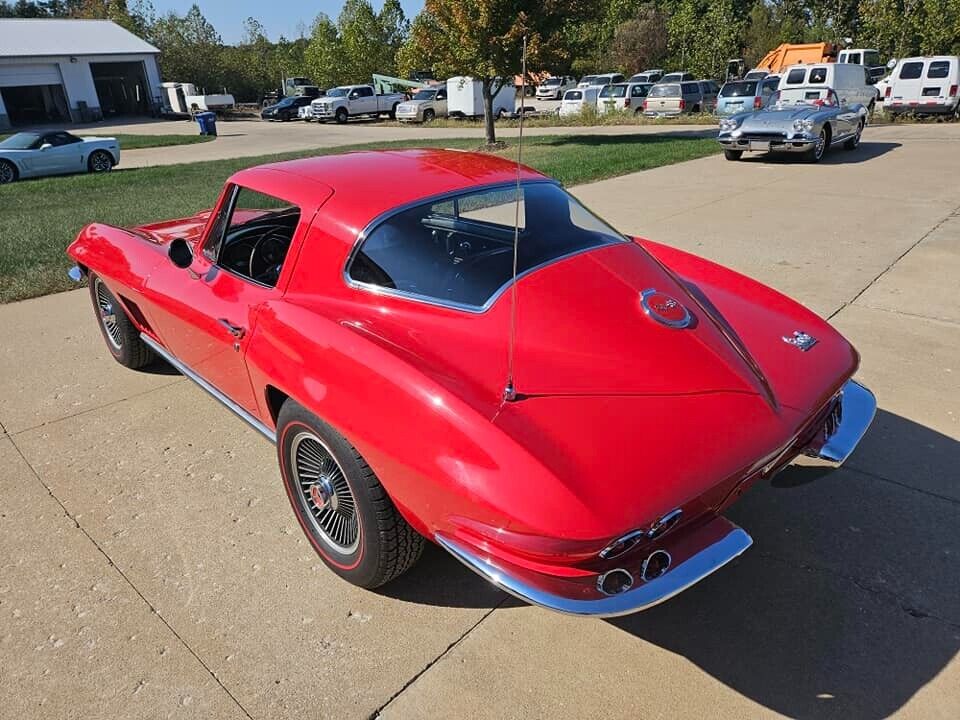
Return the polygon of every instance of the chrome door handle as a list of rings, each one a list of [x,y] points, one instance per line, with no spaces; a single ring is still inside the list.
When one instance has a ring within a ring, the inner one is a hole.
[[[218,323],[228,330],[231,335],[238,339],[242,338],[245,334],[245,330],[243,327],[233,324],[228,320],[224,318],[218,319]]]

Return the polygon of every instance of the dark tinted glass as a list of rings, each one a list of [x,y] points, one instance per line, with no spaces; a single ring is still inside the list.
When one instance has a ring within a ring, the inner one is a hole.
[[[827,70],[825,67],[815,67],[810,70],[809,79],[809,84],[822,84],[826,82]]]
[[[923,62],[907,62],[902,65],[899,77],[901,79],[917,79],[921,77],[923,66]]]
[[[935,61],[930,63],[927,73],[927,79],[939,79],[948,77],[949,67],[949,61]]]
[[[786,84],[803,84],[806,74],[806,68],[795,68],[788,73]]]
[[[376,226],[364,241],[350,263],[348,274],[352,280],[455,306],[480,308],[511,280],[513,267],[514,221],[517,213],[516,187],[509,186],[465,193],[439,201],[432,201],[397,213]],[[532,183],[521,186],[517,271],[522,273],[574,252],[624,241],[622,237],[586,210],[561,188],[550,183]]]
[[[753,97],[756,93],[757,81],[742,81],[736,82],[726,83],[720,91],[720,97]]]

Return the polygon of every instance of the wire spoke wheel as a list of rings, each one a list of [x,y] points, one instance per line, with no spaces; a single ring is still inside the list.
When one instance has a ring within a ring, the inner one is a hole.
[[[289,460],[298,492],[298,499],[321,539],[335,551],[344,555],[350,555],[357,549],[360,539],[360,526],[355,499],[342,469],[325,444],[313,433],[304,430],[294,437],[289,449]]]
[[[826,144],[826,131],[822,129],[816,142],[815,153],[815,158],[820,159],[823,155],[825,150]]]
[[[95,297],[100,320],[109,341],[114,348],[120,351],[123,341],[123,335],[117,317],[116,301],[99,277],[95,281]]]

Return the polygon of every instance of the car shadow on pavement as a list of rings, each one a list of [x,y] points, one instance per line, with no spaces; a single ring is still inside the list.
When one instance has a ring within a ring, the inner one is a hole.
[[[884,718],[898,710],[952,661],[960,648],[960,508],[955,490],[949,497],[930,491],[909,472],[913,460],[942,477],[955,477],[960,463],[960,442],[891,413],[879,411],[874,425],[848,465],[858,468],[857,457],[869,454],[877,435],[903,463],[869,472],[849,467],[839,470],[793,465],[768,485],[757,486],[726,514],[752,534],[756,543],[741,558],[670,601],[643,613],[610,621],[623,631],[680,655],[732,689],[774,711],[796,718]]]
[[[864,139],[858,148],[848,151],[838,146],[831,148],[824,156],[819,164],[826,165],[853,164],[867,162],[902,146],[896,142],[872,142]],[[746,154],[738,161],[750,163],[810,164],[800,153],[779,152],[764,154]]]

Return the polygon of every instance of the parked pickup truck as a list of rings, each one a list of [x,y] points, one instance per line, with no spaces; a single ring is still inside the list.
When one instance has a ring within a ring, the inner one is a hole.
[[[397,106],[404,100],[404,96],[398,93],[377,95],[372,85],[352,85],[338,87],[328,90],[325,96],[314,100],[311,104],[313,118],[321,122],[334,119],[339,123],[346,123],[350,117],[367,116],[376,117],[384,113],[389,113],[391,118],[395,117]]]

